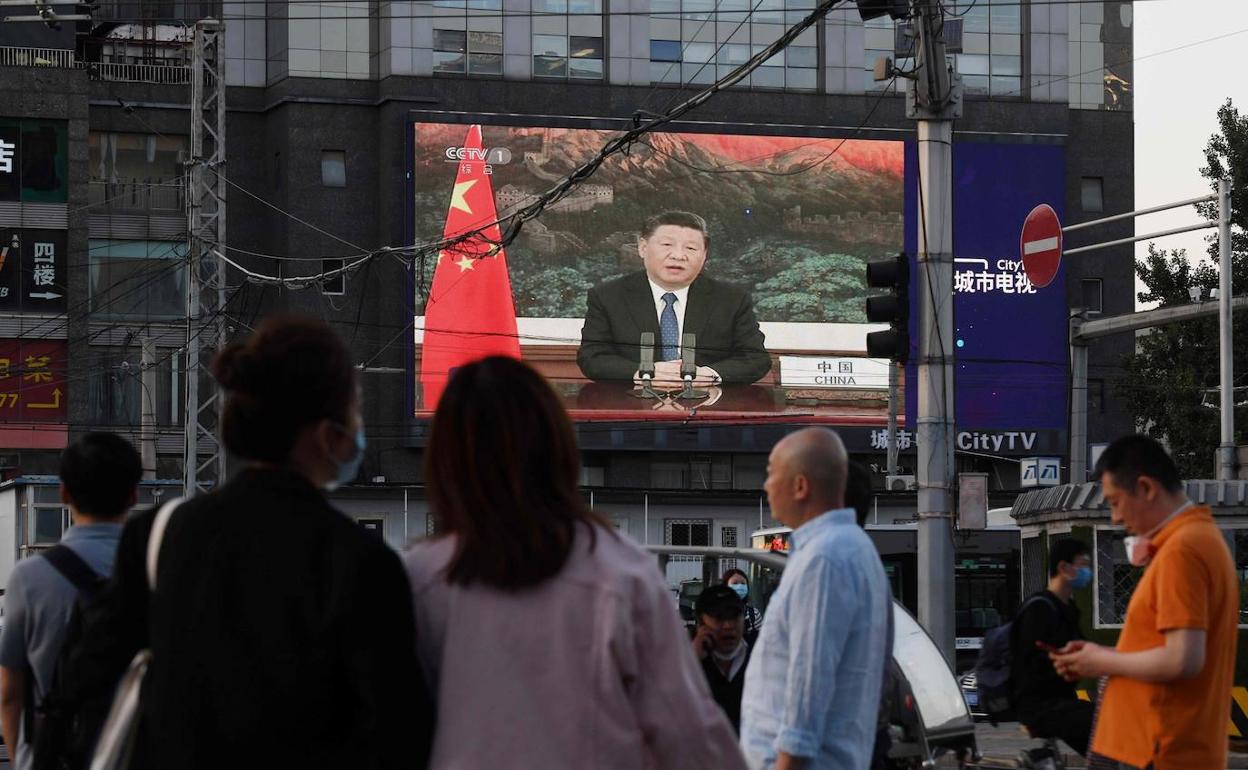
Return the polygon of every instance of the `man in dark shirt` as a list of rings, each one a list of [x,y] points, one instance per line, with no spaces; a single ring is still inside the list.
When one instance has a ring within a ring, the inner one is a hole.
[[[1092,578],[1090,553],[1087,544],[1075,539],[1061,539],[1050,547],[1048,586],[1025,603],[1014,623],[1015,634],[1011,682],[1011,700],[1019,719],[1036,737],[1059,738],[1082,755],[1086,755],[1092,725],[1093,705],[1077,697],[1075,684],[1066,681],[1056,673],[1046,648],[1061,648],[1070,641],[1083,638],[1079,625],[1079,611],[1072,598],[1074,590],[1090,586]]]
[[[695,612],[699,625],[693,640],[693,649],[701,662],[712,696],[725,713],[735,730],[739,732],[741,706],[746,666],[749,660],[751,648],[744,638],[744,603],[737,593],[726,585],[710,586],[700,594],[695,603]]]

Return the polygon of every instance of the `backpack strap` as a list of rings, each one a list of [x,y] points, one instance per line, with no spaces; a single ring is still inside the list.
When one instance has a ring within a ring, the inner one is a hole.
[[[91,589],[104,577],[91,568],[74,550],[63,544],[59,544],[45,551],[40,555],[47,561],[80,592]]]
[[[149,591],[154,592],[156,588],[156,576],[159,554],[166,528],[174,511],[186,498],[178,497],[167,502],[159,509],[154,519],[148,540],[146,552],[146,572]]]

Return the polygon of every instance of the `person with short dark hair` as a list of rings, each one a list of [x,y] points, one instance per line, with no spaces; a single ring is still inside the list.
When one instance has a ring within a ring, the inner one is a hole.
[[[95,432],[86,434],[62,451],[60,470],[60,499],[69,509],[73,525],[63,535],[58,546],[17,562],[6,586],[4,627],[0,635],[0,726],[18,770],[31,767],[31,737],[24,728],[33,724],[32,712],[48,694],[73,610],[82,592],[90,587],[73,582],[94,575],[97,582],[111,575],[122,528],[121,519],[135,503],[142,470],[139,455],[129,442],[114,433]]]
[[[552,387],[530,366],[510,358],[490,357],[456,369],[438,403],[425,456],[429,499],[441,525],[439,536],[414,544],[405,557],[418,619],[420,661],[437,694],[437,725],[432,766],[468,770],[516,767],[745,769],[729,723],[711,697],[654,557],[614,531],[609,522],[589,508],[579,490],[580,457],[572,424]]]
[[[867,518],[872,506],[873,495],[870,472],[861,464],[851,460],[847,466],[848,470],[846,479],[845,500],[846,507],[854,509],[858,526],[865,528]]]
[[[763,623],[763,612],[752,603],[750,593],[750,581],[747,575],[743,570],[736,568],[730,568],[724,572],[721,581],[736,593],[744,603],[744,630],[745,638],[752,646]]]
[[[110,605],[84,632],[99,642],[85,649],[75,668],[94,686],[114,685],[137,650],[147,646],[153,654],[144,687],[139,766],[157,768],[425,768],[432,730],[430,701],[419,672],[410,588],[397,553],[331,505],[325,492],[356,477],[365,442],[355,371],[349,350],[323,320],[277,314],[266,319],[244,342],[230,344],[218,353],[211,368],[225,394],[221,431],[227,450],[246,464],[216,490],[181,501],[171,513],[157,556],[157,592],[150,592],[146,574],[147,545],[156,512],[132,517],[123,534]]]
[[[696,334],[697,387],[725,383],[754,383],[770,372],[771,364],[749,292],[702,274],[710,250],[710,237],[705,219],[687,211],[668,211],[647,219],[640,232],[637,247],[643,268],[590,289],[577,362],[587,379],[630,382],[638,380],[640,334],[647,332],[655,334],[655,383],[679,384],[681,348],[685,333]]]
[[[1126,529],[1125,554],[1132,565],[1145,568],[1128,605],[1125,623],[1115,648],[1075,640],[1050,656],[1058,673],[1068,680],[1104,676],[1088,767],[1223,768],[1227,763],[1226,729],[1235,661],[1240,600],[1239,582],[1227,543],[1208,506],[1198,506],[1188,499],[1178,469],[1160,443],[1138,435],[1118,439],[1105,449],[1094,470],[1113,522]]]
[[[727,716],[735,731],[739,731],[741,702],[746,668],[750,659],[751,645],[744,637],[744,603],[735,591],[725,584],[708,587],[698,597],[695,603],[695,614],[698,625],[692,644],[694,653],[700,660],[712,696]]]
[[[1080,611],[1073,598],[1074,591],[1086,589],[1092,585],[1091,555],[1088,545],[1079,539],[1065,538],[1051,542],[1049,553],[1049,576],[1047,587],[1025,601],[1013,623],[1010,699],[1018,719],[1037,738],[1059,738],[1081,755],[1086,755],[1092,726],[1093,708],[1091,703],[1078,698],[1075,684],[1057,676],[1046,650],[1060,648],[1073,641],[1084,639],[1080,624]]]

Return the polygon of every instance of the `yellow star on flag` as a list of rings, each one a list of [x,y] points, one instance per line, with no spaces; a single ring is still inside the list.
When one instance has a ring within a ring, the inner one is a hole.
[[[479,180],[473,179],[463,182],[457,182],[454,187],[450,204],[450,208],[457,209],[470,214],[473,213],[465,199],[465,195]]]
[[[460,259],[455,261],[455,264],[459,266],[461,270],[461,273],[475,268],[473,259],[465,256]]]

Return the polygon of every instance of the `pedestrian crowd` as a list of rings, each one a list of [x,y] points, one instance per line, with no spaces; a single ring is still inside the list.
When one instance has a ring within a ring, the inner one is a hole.
[[[892,667],[893,601],[884,568],[864,528],[871,482],[832,430],[811,427],[787,435],[770,452],[764,487],[775,519],[793,530],[786,568],[762,613],[746,572],[731,569],[696,598],[694,632],[685,631],[655,559],[588,506],[578,490],[580,459],[572,424],[553,389],[532,368],[509,358],[487,358],[455,370],[439,400],[425,457],[428,496],[441,528],[400,555],[333,508],[324,492],[356,477],[365,447],[359,388],[344,343],[320,321],[276,316],[214,360],[213,371],[226,394],[221,430],[224,444],[246,466],[211,493],[132,513],[142,469],[134,447],[114,434],[87,433],[62,453],[61,496],[74,522],[58,546],[19,562],[8,579],[0,644],[0,726],[19,770],[102,768],[104,745],[114,768],[657,768],[863,770],[887,767],[889,707],[898,689]],[[1060,738],[1104,768],[1223,768],[1240,594],[1229,552],[1208,510],[1188,503],[1172,461],[1154,441],[1131,436],[1108,447],[1096,469],[1116,523],[1126,526],[1131,563],[1145,567],[1116,650],[1084,640],[1072,594],[1093,580],[1088,546],[1072,538],[1052,544],[1048,588],[1023,603],[1008,633],[1013,656],[1007,699],[1035,736]],[[1101,677],[1099,707],[1077,698],[1074,681]]]

